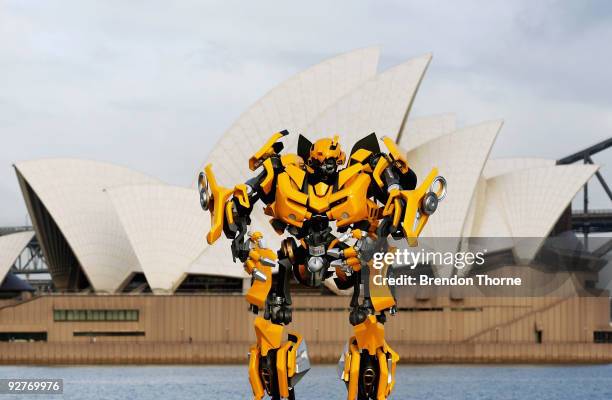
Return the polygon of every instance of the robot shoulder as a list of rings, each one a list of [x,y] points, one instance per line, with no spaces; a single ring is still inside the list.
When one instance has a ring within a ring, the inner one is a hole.
[[[250,157],[249,162],[249,167],[253,172],[258,168],[263,165],[265,161],[274,156],[278,156],[284,147],[283,143],[278,140],[285,136],[286,136],[290,133],[286,130],[283,130],[272,135],[264,145],[254,154]]]

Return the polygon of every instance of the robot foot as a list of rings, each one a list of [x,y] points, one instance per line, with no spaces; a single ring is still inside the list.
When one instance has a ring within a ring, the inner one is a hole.
[[[254,400],[262,400],[266,394],[273,400],[287,399],[291,400],[295,399],[295,386],[310,369],[310,363],[306,344],[301,335],[289,332],[287,341],[278,347],[270,348],[264,344],[265,336],[258,337],[258,344],[251,347],[249,355],[249,380],[252,388]],[[260,339],[264,339],[263,343]]]
[[[398,354],[391,349],[381,336],[359,335],[351,338],[339,361],[338,372],[341,380],[345,382],[348,392],[347,400],[386,400],[391,393],[395,383],[395,370],[399,358]],[[375,324],[375,322],[366,320],[365,324]],[[369,330],[375,328],[365,326]]]

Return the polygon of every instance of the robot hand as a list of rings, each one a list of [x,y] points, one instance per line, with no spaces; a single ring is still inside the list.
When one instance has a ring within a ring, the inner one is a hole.
[[[250,248],[247,259],[244,264],[245,271],[252,276],[253,279],[257,281],[266,282],[268,278],[267,270],[270,270],[277,265],[277,256],[275,252],[270,249],[266,248],[263,239],[263,235],[259,232],[254,232],[249,235],[249,246]]]
[[[335,247],[328,250],[327,254],[336,259],[330,263],[330,266],[340,270],[345,273],[350,272],[359,271],[368,261],[372,259],[374,252],[379,251],[378,240],[370,237],[364,232],[358,229],[353,230],[349,230],[337,239],[338,241],[346,244],[350,239],[357,239],[354,245],[343,248]]]
[[[382,213],[383,217],[391,222],[388,230],[395,238],[406,237],[410,246],[416,246],[418,237],[427,222],[428,218],[438,209],[438,203],[444,199],[446,195],[446,180],[441,176],[437,176],[438,170],[434,168],[419,187],[413,190],[402,190],[398,188],[392,188],[389,192],[389,196]]]
[[[263,235],[259,232],[255,232],[249,235],[249,245],[250,249],[246,260],[244,264],[245,271],[252,276],[253,280],[251,288],[247,292],[246,297],[247,301],[255,307],[262,308],[264,305],[272,284],[272,268],[277,265],[277,256],[275,252],[265,247],[263,240]]]

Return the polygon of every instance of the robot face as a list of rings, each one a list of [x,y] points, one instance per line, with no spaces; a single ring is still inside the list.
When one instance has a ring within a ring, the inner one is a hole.
[[[311,171],[310,172],[320,175],[321,179],[325,181],[330,176],[336,173],[338,166],[343,165],[345,161],[345,155],[342,151],[338,142],[338,136],[336,136],[332,139],[326,138],[318,140],[311,146],[307,165]]]

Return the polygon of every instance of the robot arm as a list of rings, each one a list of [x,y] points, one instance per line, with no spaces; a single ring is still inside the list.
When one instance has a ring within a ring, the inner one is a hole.
[[[433,168],[420,185],[416,187],[416,177],[414,173],[392,139],[386,137],[382,139],[389,150],[389,155],[380,158],[374,168],[373,174],[375,182],[379,187],[387,192],[387,199],[382,212],[383,222],[381,226],[396,238],[405,237],[410,246],[416,246],[418,237],[425,226],[429,217],[437,210],[438,203],[443,200],[446,194],[446,181],[443,177],[438,175],[438,168]]]
[[[250,215],[256,202],[260,199],[269,205],[274,199],[274,191],[275,178],[282,166],[281,158],[279,153],[282,149],[282,144],[277,140],[288,133],[284,131],[273,135],[267,143],[249,159],[249,167],[253,171],[263,166],[261,173],[242,184],[238,184],[232,189],[226,188],[218,184],[210,164],[206,166],[204,171],[200,173],[198,181],[201,205],[204,210],[210,212],[211,218],[211,228],[207,236],[207,243],[212,244],[224,233],[226,237],[232,240],[231,248],[234,261],[239,260],[243,263],[245,271],[253,277],[253,284],[247,295],[247,299],[250,304],[259,308],[263,307],[272,282],[271,277],[272,269],[277,263],[277,254],[264,246],[262,234],[259,232],[247,233],[251,222]]]
[[[260,232],[246,233],[251,222],[250,215],[254,204],[260,197],[261,184],[266,178],[265,172],[259,175],[243,184],[236,185],[233,190],[222,187],[217,182],[211,166],[207,165],[204,172],[199,176],[200,199],[202,208],[210,212],[211,218],[211,229],[207,236],[208,243],[212,244],[220,237],[222,232],[232,241],[231,247],[234,260],[239,259],[243,264],[245,270],[253,279],[253,283],[246,296],[249,303],[258,308],[262,308],[272,284],[272,268],[277,264],[277,254],[264,246],[263,236]]]
[[[249,253],[249,244],[246,238],[247,230],[251,222],[250,215],[254,204],[260,199],[269,204],[273,201],[275,177],[282,165],[279,154],[283,147],[279,139],[287,135],[288,131],[283,131],[273,135],[264,146],[249,159],[249,166],[252,171],[262,167],[262,171],[256,176],[250,179],[243,184],[236,185],[233,190],[223,187],[218,184],[210,164],[206,166],[204,172],[200,173],[198,181],[199,185],[200,199],[203,210],[211,212],[211,229],[207,236],[207,242],[212,245],[220,236],[222,232],[232,241],[232,251],[233,257],[245,262]]]
[[[443,177],[437,175],[438,171],[435,167],[417,188],[417,176],[409,167],[406,159],[391,139],[384,137],[383,141],[388,149],[388,154],[380,152],[377,144],[367,143],[371,138],[367,137],[362,140],[361,146],[353,149],[349,167],[355,163],[363,164],[363,169],[370,173],[373,181],[371,189],[375,198],[384,204],[373,219],[380,220],[371,225],[375,228],[367,232],[358,229],[352,232],[348,231],[338,241],[343,242],[351,238],[357,240],[353,246],[333,248],[327,252],[335,259],[330,265],[336,267],[337,275],[345,271],[358,271],[372,259],[374,253],[387,251],[387,237],[391,235],[396,238],[406,238],[410,246],[416,246],[418,237],[427,222],[429,216],[435,212],[439,202],[444,198],[446,191],[446,182]]]
[[[260,200],[267,204],[273,203],[275,194],[276,176],[283,167],[280,155],[282,144],[277,142],[279,138],[286,135],[286,131],[275,134],[249,161],[249,165],[252,170],[262,167],[262,171],[255,177],[230,189],[219,186],[209,164],[199,176],[200,201],[203,209],[211,213],[211,229],[207,236],[208,243],[212,244],[220,237],[222,232],[232,241],[232,256],[243,263],[245,271],[252,276],[252,283],[245,296],[252,312],[257,314],[263,309],[263,316],[257,316],[254,321],[255,333],[257,341],[251,348],[249,354],[249,379],[255,400],[261,400],[266,393],[272,398],[294,399],[294,387],[310,367],[306,345],[301,335],[291,331],[287,336],[287,341],[283,343],[284,331],[283,324],[288,324],[291,320],[290,302],[288,292],[281,298],[280,293],[272,289],[272,269],[278,264],[281,277],[284,265],[282,260],[278,261],[278,254],[264,245],[263,236],[260,232],[246,233],[251,222],[250,215],[255,203]],[[284,281],[279,277],[277,284]]]
[[[247,229],[250,222],[250,214],[253,203],[258,200],[252,188],[247,184],[236,185],[233,190],[223,187],[218,184],[210,164],[205,167],[205,171],[201,173],[198,179],[201,205],[204,210],[210,212],[211,218],[211,228],[206,238],[208,243],[212,244],[220,237],[222,232],[232,241],[232,253],[235,260],[237,258],[244,262],[248,255],[248,247],[246,237]]]

